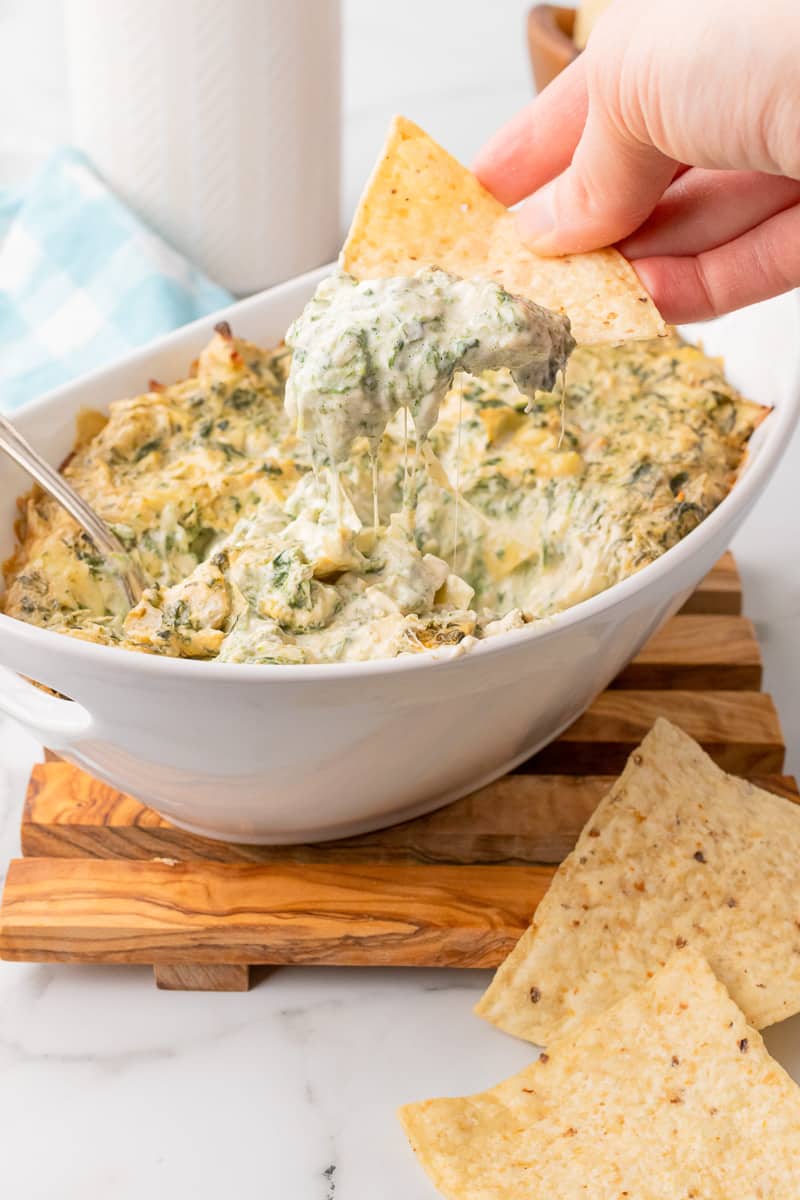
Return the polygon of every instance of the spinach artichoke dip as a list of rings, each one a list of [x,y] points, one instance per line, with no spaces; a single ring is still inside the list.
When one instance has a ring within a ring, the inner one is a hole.
[[[533,400],[538,390],[551,390],[574,345],[567,320],[521,297],[514,297],[495,281],[462,279],[438,269],[427,269],[410,278],[387,278],[360,282],[340,271],[326,279],[286,336],[294,356],[286,390],[286,409],[310,444],[314,463],[335,467],[347,460],[357,436],[365,436],[373,456],[392,416],[404,408],[412,415],[417,446],[426,442],[457,369],[474,375],[491,368],[507,368],[522,393]]]
[[[661,555],[703,520],[729,491],[763,409],[742,399],[726,381],[720,364],[676,336],[573,351],[566,373],[565,396],[550,390],[573,345],[567,322],[486,282],[461,280],[431,269],[411,278],[362,282],[341,274],[326,282],[288,335],[297,356],[287,395],[291,349],[261,350],[220,327],[185,381],[111,404],[109,418],[88,425],[63,472],[134,553],[151,585],[130,612],[118,580],[88,539],[58,505],[37,490],[21,501],[16,553],[6,565],[5,612],[20,619],[84,639],[156,654],[243,663],[300,664],[378,659],[463,644],[552,615],[612,585]]]

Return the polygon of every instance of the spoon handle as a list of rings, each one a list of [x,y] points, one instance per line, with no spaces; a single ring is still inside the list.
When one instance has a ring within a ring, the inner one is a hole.
[[[0,448],[21,467],[58,503],[66,510],[88,535],[98,550],[114,567],[118,573],[131,606],[137,602],[146,584],[138,567],[121,541],[106,523],[66,480],[42,458],[6,417],[0,414]]]

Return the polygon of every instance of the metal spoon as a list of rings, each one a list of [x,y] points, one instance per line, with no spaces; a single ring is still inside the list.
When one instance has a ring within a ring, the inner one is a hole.
[[[131,606],[136,604],[147,584],[139,568],[119,538],[95,511],[71,486],[66,479],[48,464],[8,420],[0,413],[0,448],[20,466],[58,503],[66,510],[88,535],[101,555],[110,563],[118,575]]]

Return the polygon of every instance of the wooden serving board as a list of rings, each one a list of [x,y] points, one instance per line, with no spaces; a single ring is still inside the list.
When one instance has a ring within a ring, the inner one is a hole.
[[[22,858],[10,863],[0,914],[0,956],[8,960],[153,964],[160,988],[244,991],[255,964],[309,964],[487,967],[498,965],[525,929],[554,872],[624,762],[658,716],[664,714],[696,738],[721,765],[787,797],[800,800],[794,779],[783,776],[784,744],[772,698],[761,692],[761,657],[752,624],[741,615],[741,589],[733,560],[726,554],[689,601],[570,729],[517,771],[435,813],[380,831],[325,844],[292,846],[245,846],[212,841],[177,829],[142,804],[50,754],[31,773],[21,826]]]

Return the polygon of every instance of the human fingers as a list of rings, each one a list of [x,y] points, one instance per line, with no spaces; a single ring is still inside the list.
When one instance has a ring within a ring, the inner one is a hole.
[[[650,144],[636,139],[604,109],[590,105],[585,126],[570,166],[560,175],[534,193],[520,208],[518,218],[522,237],[536,252],[550,255],[588,251],[617,242],[638,228],[653,210],[676,173],[677,163]]]
[[[800,285],[800,203],[773,216],[734,240],[695,256],[659,256],[634,259],[633,266],[665,319],[673,324],[706,319],[782,293]]]
[[[473,164],[473,170],[484,186],[506,205],[513,205],[563,171],[569,164],[585,123],[587,108],[586,74],[580,56],[531,102],[495,133],[479,152]]]
[[[632,235],[621,242],[619,248],[629,259],[667,255],[694,255],[730,241],[774,215],[800,201],[800,181],[758,172],[707,170],[694,167],[671,184],[647,220]]]

